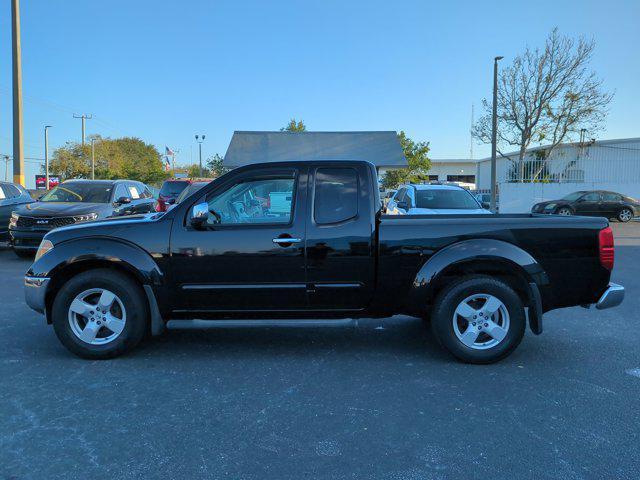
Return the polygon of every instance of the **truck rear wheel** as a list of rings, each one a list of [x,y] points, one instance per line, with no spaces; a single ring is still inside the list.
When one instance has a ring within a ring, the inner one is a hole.
[[[485,276],[463,278],[444,289],[437,297],[432,312],[432,332],[441,344],[451,353],[460,360],[467,363],[486,364],[495,362],[509,355],[519,344],[523,337],[526,323],[523,303],[515,291],[507,284],[502,281]]]
[[[67,281],[57,294],[52,307],[52,319],[55,332],[61,342],[68,350],[81,357],[91,359],[104,359],[116,357],[134,348],[145,335],[148,315],[144,294],[139,286],[130,278],[124,274],[107,269],[95,269],[77,275]]]

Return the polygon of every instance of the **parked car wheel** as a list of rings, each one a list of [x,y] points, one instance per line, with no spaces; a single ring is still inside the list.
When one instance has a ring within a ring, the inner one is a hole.
[[[617,218],[620,222],[624,222],[625,223],[630,221],[633,217],[633,212],[628,208],[624,208],[619,211]]]
[[[520,298],[508,284],[490,277],[480,276],[463,278],[443,290],[437,297],[432,312],[432,332],[443,346],[458,359],[467,363],[486,364],[495,362],[509,355],[520,343],[524,334],[526,321],[523,303]]]
[[[77,275],[67,281],[57,294],[52,307],[52,319],[56,334],[62,343],[72,352],[81,357],[91,359],[104,359],[116,357],[134,348],[144,336],[146,331],[148,316],[144,293],[136,283],[126,275],[107,269],[95,269]]]
[[[557,210],[557,214],[560,215],[566,216],[573,215],[573,211],[568,207],[562,207]]]

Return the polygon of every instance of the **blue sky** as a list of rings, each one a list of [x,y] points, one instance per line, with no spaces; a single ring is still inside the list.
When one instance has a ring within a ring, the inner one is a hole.
[[[198,159],[194,133],[205,133],[204,156],[225,152],[233,130],[277,130],[292,117],[303,119],[310,130],[405,130],[412,139],[431,141],[433,158],[468,157],[471,103],[479,116],[482,97],[490,96],[492,58],[499,53],[508,62],[527,45],[539,45],[555,25],[563,34],[592,36],[598,44],[592,66],[605,80],[605,86],[616,94],[602,139],[640,136],[640,54],[640,1],[433,2],[421,1],[280,1],[22,0],[22,25],[25,146],[27,158],[43,158],[43,126],[49,123],[51,148],[80,139],[80,121],[72,118],[73,113],[92,113],[95,119],[87,121],[87,132],[109,136],[135,135],[163,150],[165,144],[180,150],[178,161],[184,163]],[[0,13],[0,154],[11,153],[11,106],[10,11],[8,0]],[[27,165],[28,186],[40,165],[31,161]],[[475,145],[475,158],[487,155],[488,147]]]

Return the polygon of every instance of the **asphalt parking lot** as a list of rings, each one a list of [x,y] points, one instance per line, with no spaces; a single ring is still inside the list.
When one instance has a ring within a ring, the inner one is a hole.
[[[64,349],[41,317],[23,304],[22,276],[29,264],[4,248],[0,252],[0,479],[117,479],[160,478],[301,479],[305,478],[414,480],[438,478],[581,479],[602,478],[637,479],[640,471],[640,223],[614,224],[618,247],[613,280],[628,288],[623,306],[604,311],[575,308],[552,312],[545,316],[545,333],[537,338],[528,331],[518,351],[501,363],[484,367],[458,364],[435,344],[419,320],[403,318],[363,321],[356,327],[321,329],[245,329],[172,332],[148,342],[129,355],[112,361],[87,361],[76,358]]]

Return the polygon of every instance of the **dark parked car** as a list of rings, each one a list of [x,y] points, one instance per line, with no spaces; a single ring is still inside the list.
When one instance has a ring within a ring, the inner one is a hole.
[[[168,210],[174,207],[193,194],[211,182],[211,179],[206,181],[196,181],[190,184],[181,192],[176,199],[174,203],[170,204],[167,209]]]
[[[236,169],[215,180],[166,213],[121,219],[111,219],[57,229],[46,235],[24,280],[27,305],[45,314],[63,345],[84,358],[111,358],[131,349],[148,333],[161,334],[167,322],[197,326],[204,321],[267,325],[309,322],[314,325],[361,317],[385,317],[400,313],[430,319],[433,334],[454,355],[465,362],[488,363],[505,357],[519,345],[527,324],[536,335],[542,332],[542,313],[562,307],[595,305],[600,309],[616,306],[623,300],[624,288],[609,282],[614,259],[613,234],[604,218],[529,215],[382,215],[375,166],[367,162],[329,161],[255,164]]]
[[[8,240],[8,226],[12,211],[19,205],[21,205],[34,202],[34,200],[26,189],[20,185],[7,182],[0,182],[0,241],[4,241]]]
[[[153,211],[154,200],[150,191],[144,184],[136,181],[122,180],[69,180],[59,185],[44,195],[36,202],[23,205],[13,209],[9,225],[9,241],[18,257],[33,255],[45,234],[52,229],[76,223],[114,216],[148,213]]]
[[[209,179],[179,178],[181,179],[171,179],[165,180],[159,192],[155,206],[155,211],[160,212],[167,211],[168,207],[176,202],[178,197],[182,192],[185,189],[190,185],[196,182],[207,182],[212,181]]]
[[[632,198],[614,192],[604,191],[579,191],[570,194],[559,200],[548,201],[535,204],[532,208],[532,213],[554,214],[563,215],[575,215],[604,217],[609,219],[614,218],[622,222],[628,222],[634,217],[640,214],[640,202]]]

